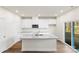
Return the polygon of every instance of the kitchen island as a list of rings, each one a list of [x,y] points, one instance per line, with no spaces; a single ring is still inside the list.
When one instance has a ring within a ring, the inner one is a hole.
[[[22,42],[22,49],[20,50],[25,51],[56,51],[57,49],[57,40],[58,38],[54,35],[44,35],[42,36],[35,36],[31,37],[21,38]]]

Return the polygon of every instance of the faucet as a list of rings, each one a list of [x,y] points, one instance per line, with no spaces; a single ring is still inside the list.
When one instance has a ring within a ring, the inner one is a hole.
[[[35,34],[35,36],[39,36],[40,31],[37,31]]]
[[[41,32],[39,31],[34,35],[37,36],[42,36],[44,35],[39,33]]]

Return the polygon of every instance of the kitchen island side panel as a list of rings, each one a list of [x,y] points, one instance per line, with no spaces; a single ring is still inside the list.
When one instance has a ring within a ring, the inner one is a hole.
[[[57,42],[56,41],[58,40],[54,39],[41,39],[43,40],[39,39],[25,39],[23,40],[22,38],[22,51],[56,51],[57,46]]]

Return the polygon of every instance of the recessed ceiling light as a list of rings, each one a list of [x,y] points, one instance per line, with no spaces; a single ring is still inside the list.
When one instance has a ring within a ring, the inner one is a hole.
[[[63,10],[60,10],[61,13],[63,13]]]
[[[16,14],[17,13],[20,11],[16,10]]]

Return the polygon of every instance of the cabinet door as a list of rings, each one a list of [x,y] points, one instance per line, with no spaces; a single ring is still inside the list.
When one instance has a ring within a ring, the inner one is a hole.
[[[67,23],[65,23],[65,42],[70,45],[71,45],[71,23],[69,22]]]
[[[41,20],[38,20],[39,28],[48,28],[48,20],[43,19],[39,19]]]
[[[21,27],[24,28],[32,28],[32,19],[23,19],[21,22]]]

